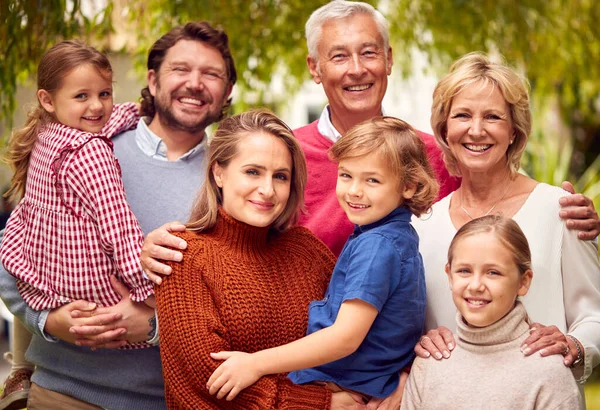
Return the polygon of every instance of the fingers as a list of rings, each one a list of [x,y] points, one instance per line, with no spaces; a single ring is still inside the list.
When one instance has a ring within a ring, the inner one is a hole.
[[[565,351],[565,347],[567,346],[567,341],[564,335],[556,326],[538,327],[539,325],[530,330],[530,336],[522,343],[521,350],[526,357],[538,351],[544,356],[551,354],[557,354]],[[540,350],[545,350],[543,355]]]
[[[85,346],[95,348],[111,348],[120,347],[128,342],[124,339],[126,332],[126,330],[122,328],[117,328],[117,329],[106,331],[103,333],[94,336],[86,337],[81,336],[76,339],[75,344],[79,346]]]
[[[101,314],[97,312],[95,315],[89,315],[89,312],[72,311],[70,316],[73,318],[80,318],[84,320],[77,321],[78,326],[82,327],[89,326],[100,326],[114,324],[118,321],[122,319],[122,314],[118,313],[111,313]]]
[[[87,337],[92,336],[96,336],[98,337],[108,332],[117,331],[117,336],[119,336],[126,333],[126,329],[112,325],[103,325],[95,326],[73,326],[69,329],[70,333],[76,334],[79,336],[83,336]]]
[[[574,194],[568,195],[560,198],[559,203],[563,209],[570,207],[576,208],[581,207],[589,207],[592,201],[583,194]]]
[[[231,401],[238,395],[241,390],[238,386],[234,386],[229,393],[226,398],[227,401]]]
[[[600,222],[597,211],[594,209],[593,202],[588,198],[581,194],[575,194],[560,198],[559,201],[562,207],[559,216],[566,221],[566,225],[568,229],[580,231],[578,234],[579,239],[586,240],[591,240],[595,239],[600,231]]]
[[[415,348],[415,353],[421,357],[426,358],[432,356],[437,360],[450,357],[450,350],[448,344],[449,341],[454,348],[454,339],[448,335],[449,329],[442,327],[430,330],[424,337],[423,335]],[[445,335],[444,337],[440,334],[440,330]],[[448,342],[445,339],[448,339]]]
[[[561,185],[562,189],[563,189],[571,194],[575,194],[575,190],[573,185],[572,183],[568,181],[564,181]]]
[[[443,326],[441,326],[437,329],[445,344],[450,351],[454,349],[455,345],[455,341],[451,330]]]
[[[227,377],[223,377],[221,366],[219,366],[213,373],[209,379],[207,383],[207,387],[209,391],[209,394],[213,395],[217,394],[221,390],[228,380]],[[227,390],[226,394],[227,393],[231,390]]]
[[[222,352],[214,353],[210,353],[211,358],[212,358],[215,360],[226,360],[233,355],[234,352],[224,351],[220,351]]]
[[[92,316],[97,306],[95,303],[84,301],[86,300],[78,300],[68,304],[64,306],[67,310],[71,312],[71,316],[73,311],[79,311],[89,316]]]

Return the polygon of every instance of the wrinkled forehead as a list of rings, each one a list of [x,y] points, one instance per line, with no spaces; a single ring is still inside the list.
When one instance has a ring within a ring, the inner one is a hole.
[[[322,23],[318,46],[319,52],[326,52],[330,49],[335,48],[358,48],[368,46],[374,46],[380,48],[384,48],[384,38],[374,18],[367,14],[360,13],[344,17],[328,19]]]

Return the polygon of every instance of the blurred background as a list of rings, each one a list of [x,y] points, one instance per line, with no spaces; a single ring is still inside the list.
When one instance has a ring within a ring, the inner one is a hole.
[[[594,0],[381,0],[368,2],[379,8],[389,21],[394,64],[384,104],[385,114],[402,118],[422,131],[431,132],[429,121],[432,93],[438,78],[446,72],[453,60],[468,52],[479,50],[503,57],[530,79],[534,127],[523,162],[523,171],[537,180],[557,185],[566,180],[572,181],[577,191],[591,197],[600,210],[600,24],[600,8]],[[155,40],[174,26],[192,20],[206,20],[226,30],[238,71],[238,82],[234,89],[234,111],[239,112],[249,107],[268,106],[294,128],[317,119],[326,101],[322,88],[312,83],[307,69],[304,24],[312,11],[327,2],[316,0],[0,0],[0,134],[3,148],[12,129],[23,125],[28,107],[35,102],[35,72],[40,57],[47,48],[64,39],[79,38],[108,53],[113,64],[116,102],[137,100],[145,83],[145,61],[147,50]],[[589,408],[600,408],[600,384],[589,382],[585,389]],[[5,187],[10,179],[10,171],[0,164],[0,188]],[[3,212],[10,210],[10,204],[3,203]]]

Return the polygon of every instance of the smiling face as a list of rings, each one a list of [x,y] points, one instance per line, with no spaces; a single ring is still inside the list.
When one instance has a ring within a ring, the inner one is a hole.
[[[398,179],[384,164],[380,155],[376,153],[371,153],[363,156],[339,160],[336,190],[338,201],[351,222],[358,225],[367,225],[382,219],[403,203],[405,199],[411,198],[414,194],[415,189],[408,188],[400,184]]]
[[[514,133],[509,106],[498,87],[490,83],[484,85],[480,82],[467,86],[453,98],[451,107],[447,122],[447,141],[450,149],[457,161],[461,174],[470,173],[487,173],[507,170],[507,151],[509,146],[514,138]]]
[[[318,62],[309,56],[307,60],[312,77],[317,84],[322,83],[330,105],[332,124],[342,133],[354,125],[364,120],[381,114],[381,106],[387,87],[387,76],[391,73],[392,61],[391,49],[385,50],[384,41],[373,18],[365,14],[357,14],[341,19],[333,19],[323,23],[320,41],[317,48],[319,57]]]
[[[452,261],[451,265],[445,265],[451,287],[453,300],[457,308],[467,323],[475,327],[485,327],[497,322],[512,310],[517,296],[524,296],[528,291],[532,277],[531,269],[521,275],[515,262],[514,255],[502,243],[493,232],[483,232],[462,237],[454,246]]]
[[[248,133],[237,143],[237,153],[224,168],[215,163],[212,171],[217,185],[222,191],[222,208],[232,217],[251,226],[262,227],[270,226],[283,212],[287,204],[290,192],[293,165],[290,151],[281,139],[264,132]]]
[[[45,90],[38,90],[38,99],[45,110],[53,114],[60,123],[73,128],[92,133],[99,133],[110,117],[113,108],[112,85],[112,75],[108,72],[101,72],[90,64],[84,64],[70,71],[62,80],[61,85],[52,95]]]
[[[232,87],[229,81],[225,62],[221,54],[217,49],[195,40],[180,40],[172,47],[168,49],[159,71],[152,70],[148,71],[148,84],[150,92],[155,98],[155,106],[157,119],[167,127],[192,133],[202,132],[208,126],[216,121],[219,117],[223,106],[226,102]]]

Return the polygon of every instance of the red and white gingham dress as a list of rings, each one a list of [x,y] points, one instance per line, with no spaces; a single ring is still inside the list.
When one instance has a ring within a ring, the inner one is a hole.
[[[143,277],[139,259],[143,235],[140,227],[126,200],[118,163],[113,153],[113,143],[107,138],[134,127],[139,119],[136,104],[129,103],[116,105],[108,122],[100,134],[87,133],[56,123],[49,124],[40,132],[29,162],[25,196],[9,217],[0,251],[2,262],[7,270],[18,279],[18,288],[23,298],[33,310],[51,309],[79,299],[94,302],[101,306],[112,306],[122,299],[111,285],[109,278],[114,274],[129,287],[133,301],[143,301],[154,292],[151,282]]]

